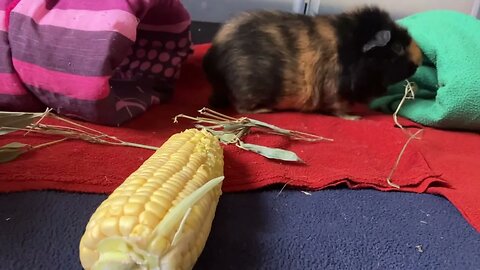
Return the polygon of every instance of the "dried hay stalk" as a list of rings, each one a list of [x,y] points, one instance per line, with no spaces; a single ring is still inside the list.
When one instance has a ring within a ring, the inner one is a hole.
[[[94,129],[87,127],[75,122],[56,115],[51,112],[52,109],[48,109],[43,113],[6,112],[0,112],[0,135],[7,134],[16,131],[25,131],[24,137],[32,132],[41,134],[62,136],[63,138],[37,145],[31,145],[15,142],[0,147],[0,163],[8,162],[27,152],[44,147],[72,139],[77,139],[86,141],[92,143],[110,145],[134,147],[152,150],[157,150],[157,147],[119,140],[116,136],[111,136]],[[42,121],[48,117],[59,120],[72,126],[64,126],[43,124]]]
[[[276,159],[286,161],[290,161],[304,163],[294,152],[281,149],[246,143],[242,142],[242,138],[249,134],[254,129],[264,133],[285,136],[293,140],[298,140],[310,142],[325,141],[334,141],[331,139],[316,135],[293,130],[289,130],[257,120],[245,117],[235,118],[228,116],[207,108],[202,108],[199,112],[203,117],[194,117],[182,114],[177,115],[173,120],[176,124],[179,118],[184,118],[195,121],[197,128],[204,128],[219,138],[220,141],[225,144],[234,144],[241,149],[254,152],[270,159]]]
[[[405,92],[398,106],[393,115],[393,120],[396,126],[397,126],[404,132],[408,135],[408,138],[401,150],[386,180],[389,185],[395,188],[400,189],[399,185],[392,182],[392,178],[407,147],[410,142],[414,139],[420,139],[416,136],[423,132],[423,128],[414,133],[413,134],[409,132],[399,123],[398,118],[398,114],[402,106],[406,100],[413,100],[415,97],[416,85],[410,81],[406,80]]]
[[[0,111],[0,135],[6,134],[16,131],[25,131],[24,137],[32,132],[41,134],[62,136],[63,138],[42,144],[38,145],[30,145],[17,142],[11,143],[0,147],[0,163],[8,162],[27,152],[40,148],[48,146],[68,140],[77,139],[92,143],[109,145],[135,147],[157,151],[158,147],[130,142],[124,141],[116,137],[82,125],[73,121],[63,118],[52,113],[52,109],[48,109],[42,113],[12,112],[4,112]],[[178,115],[174,118],[174,122],[178,122],[178,118],[187,118],[197,122],[196,127],[206,129],[214,135],[218,137],[221,142],[225,144],[233,144],[242,149],[250,151],[271,159],[277,159],[285,161],[303,162],[296,154],[290,151],[252,144],[244,143],[241,139],[249,133],[253,129],[257,129],[266,133],[271,133],[288,137],[294,140],[300,140],[312,142],[323,140],[332,141],[332,139],[301,132],[284,129],[267,123],[245,117],[237,119],[217,112],[207,108],[204,108],[198,111],[205,117],[192,117],[182,114]],[[67,124],[69,126],[45,124],[42,121],[47,118],[57,119]]]

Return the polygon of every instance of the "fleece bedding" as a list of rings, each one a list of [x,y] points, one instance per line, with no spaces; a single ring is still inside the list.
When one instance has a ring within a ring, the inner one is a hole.
[[[169,99],[183,62],[191,52],[190,27],[190,15],[178,0],[148,1],[107,0],[95,1],[57,0],[52,1],[38,0],[0,0],[0,110],[15,111],[41,111],[48,107],[65,116],[105,125],[118,126],[142,114],[150,107]]]
[[[415,14],[399,20],[398,23],[406,27],[423,52],[425,61],[410,80],[416,83],[418,87],[415,100],[402,106],[399,114],[421,124],[438,128],[466,130],[480,132],[480,20],[465,14],[453,11],[438,10]],[[404,93],[404,87],[401,83],[391,87],[387,95],[373,101],[371,108],[380,109],[387,113],[394,113]]]

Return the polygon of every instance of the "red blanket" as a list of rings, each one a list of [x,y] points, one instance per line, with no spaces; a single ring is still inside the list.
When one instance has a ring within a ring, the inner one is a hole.
[[[296,152],[307,164],[301,165],[272,161],[252,153],[243,151],[231,146],[225,147],[225,169],[226,179],[223,187],[225,192],[252,190],[276,183],[289,185],[304,189],[318,189],[345,183],[352,188],[373,188],[381,190],[397,190],[387,184],[386,179],[407,137],[399,129],[394,127],[391,116],[370,112],[360,121],[349,121],[329,116],[288,112],[282,113],[249,115],[253,118],[290,129],[298,130],[333,138],[335,142],[321,142],[313,143],[293,141],[272,135],[250,136],[246,141],[285,148]],[[80,141],[66,141],[25,155],[10,163],[0,165],[0,192],[50,189],[85,192],[108,193],[114,189],[147,158],[151,155],[153,151],[134,148],[95,145]],[[401,186],[400,191],[423,192],[442,195],[451,201],[474,227],[480,231],[480,168],[480,137],[473,133],[447,131],[425,128],[421,140],[413,140],[408,147],[393,177],[393,182]],[[209,88],[200,69],[201,58],[207,46],[197,46],[195,53],[184,68],[174,99],[171,103],[154,107],[144,115],[120,128],[104,127],[91,124],[87,125],[124,140],[152,145],[160,145],[172,134],[193,126],[189,120],[181,120],[179,124],[172,124],[172,118],[179,113],[197,115],[196,111],[206,105]],[[0,145],[15,141],[37,144],[51,141],[51,137],[29,135],[25,137],[22,132],[0,137]]]

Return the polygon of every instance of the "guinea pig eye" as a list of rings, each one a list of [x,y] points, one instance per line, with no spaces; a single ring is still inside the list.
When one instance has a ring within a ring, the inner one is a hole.
[[[403,46],[398,43],[396,43],[392,44],[392,47],[391,47],[394,52],[398,55],[402,55],[404,54],[404,50]]]

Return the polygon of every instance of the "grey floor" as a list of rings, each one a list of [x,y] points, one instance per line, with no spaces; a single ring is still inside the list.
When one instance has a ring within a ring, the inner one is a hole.
[[[448,201],[441,197],[425,194],[401,193],[389,193],[370,190],[349,190],[342,187],[312,193],[308,195],[296,190],[284,190],[279,196],[279,189],[222,195],[209,239],[195,269],[351,269],[480,269],[480,234],[471,227]],[[78,257],[78,243],[88,219],[97,207],[107,196],[101,195],[68,193],[51,191],[4,194],[0,195],[0,269],[11,270],[50,269],[81,269]]]

